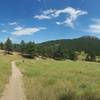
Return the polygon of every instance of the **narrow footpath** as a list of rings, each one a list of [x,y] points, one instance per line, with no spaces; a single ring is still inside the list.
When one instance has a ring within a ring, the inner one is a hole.
[[[22,75],[20,71],[16,66],[15,62],[11,62],[12,70],[12,74],[10,78],[9,82],[6,87],[4,91],[3,95],[0,100],[25,100],[25,97],[23,87],[22,79]]]

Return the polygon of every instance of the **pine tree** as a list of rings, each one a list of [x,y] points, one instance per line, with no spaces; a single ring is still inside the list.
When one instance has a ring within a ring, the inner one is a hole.
[[[34,42],[30,42],[26,44],[26,48],[27,48],[25,53],[30,57],[28,58],[33,58],[35,55],[35,43]]]
[[[5,41],[4,46],[5,53],[10,54],[12,54],[13,49],[12,48],[12,42],[9,38]]]
[[[26,45],[24,41],[22,40],[20,44],[20,51],[22,55],[24,54],[26,49]]]
[[[1,41],[0,45],[0,49],[3,50],[4,49],[4,45]]]

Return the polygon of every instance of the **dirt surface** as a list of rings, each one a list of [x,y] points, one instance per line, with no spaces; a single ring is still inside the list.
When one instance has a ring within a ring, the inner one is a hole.
[[[23,89],[22,79],[22,75],[20,71],[16,66],[15,62],[11,62],[12,68],[12,74],[10,78],[9,82],[6,87],[4,92],[3,95],[0,100],[25,100],[25,97]]]

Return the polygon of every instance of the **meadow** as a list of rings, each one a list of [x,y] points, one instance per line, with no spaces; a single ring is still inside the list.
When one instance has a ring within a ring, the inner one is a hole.
[[[17,65],[21,70],[23,74],[23,78],[25,90],[25,95],[26,93],[27,100],[100,100],[100,63],[79,61],[72,61],[68,60],[64,61],[58,61],[49,59],[45,60],[39,59],[41,60],[30,60],[26,59],[26,60],[18,62],[17,61]]]
[[[13,54],[15,55],[4,55],[3,51],[0,51],[0,96],[1,96],[6,84],[8,83],[9,78],[11,74],[11,61],[17,61],[17,66],[19,67],[23,74],[23,79],[25,91],[25,94],[27,98],[27,100],[100,100],[100,63],[93,62],[77,61],[73,61],[67,60],[63,61],[59,61],[51,59],[44,60],[42,59],[34,60],[26,59],[22,60],[24,59],[16,53]]]
[[[10,55],[6,55],[3,53],[5,52],[0,50],[0,96],[1,96],[6,84],[8,83],[10,75],[11,75],[11,61],[21,59],[21,58],[18,54]]]

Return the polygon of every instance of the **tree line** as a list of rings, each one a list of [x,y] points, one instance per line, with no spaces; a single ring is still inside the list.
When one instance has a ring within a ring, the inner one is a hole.
[[[70,43],[69,40],[64,41],[60,40],[61,41],[55,41],[47,42],[39,44],[35,44],[34,42],[27,42],[27,43],[22,40],[20,43],[12,43],[12,41],[8,38],[3,44],[1,41],[0,45],[0,49],[5,51],[5,54],[12,54],[12,52],[19,52],[23,57],[32,58],[36,57],[40,57],[45,59],[46,58],[52,58],[58,60],[70,59],[71,60],[81,60],[92,61],[96,61],[96,57],[98,53],[94,53],[97,51],[93,52],[95,51],[91,49],[92,50],[85,48],[83,50],[82,44],[81,47],[82,48],[74,47],[77,46],[79,46],[77,40],[74,40],[73,44]],[[76,42],[78,44],[76,45],[75,44]],[[79,40],[82,41],[83,37],[82,39]],[[87,38],[85,41],[86,43]],[[71,43],[73,41],[72,39]],[[89,39],[88,41],[90,42]],[[76,46],[72,46],[74,45],[75,45]],[[94,48],[97,49],[99,48]],[[69,48],[68,46],[69,44]],[[93,40],[92,41],[93,43]],[[84,44],[83,45],[84,47]]]

